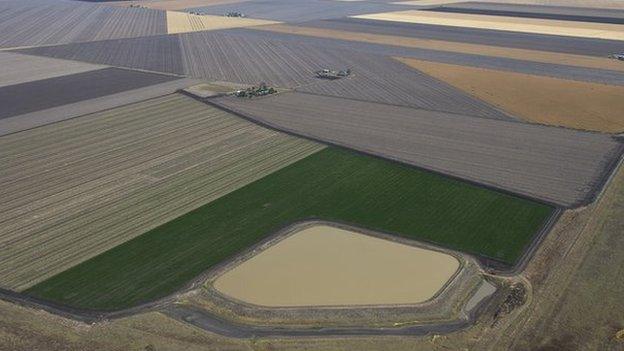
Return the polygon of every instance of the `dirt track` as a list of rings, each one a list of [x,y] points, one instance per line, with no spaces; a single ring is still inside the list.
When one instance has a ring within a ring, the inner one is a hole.
[[[342,336],[371,336],[394,335],[415,336],[433,334],[444,334],[463,329],[471,325],[471,321],[463,320],[424,325],[389,328],[360,327],[342,328],[302,329],[303,330],[264,327],[257,327],[238,325],[225,321],[216,316],[212,315],[201,310],[182,306],[172,306],[163,312],[168,316],[206,330],[222,335],[238,338],[271,337],[297,337],[314,336],[318,337],[329,336],[337,337]]]
[[[412,313],[425,313],[419,317],[410,319],[403,323],[393,323],[415,307],[406,306],[351,307],[341,306],[341,315],[348,323],[343,325],[330,323],[328,327],[320,328],[280,325],[267,326],[263,323],[251,322],[244,319],[234,318],[237,322],[231,321],[231,317],[205,308],[191,298],[201,292],[197,290],[214,274],[212,270],[202,274],[180,291],[162,299],[127,309],[109,312],[78,309],[59,305],[33,297],[0,288],[0,299],[29,308],[26,312],[31,313],[33,308],[51,313],[55,317],[62,317],[64,322],[79,321],[93,325],[123,322],[129,318],[140,318],[151,312],[160,312],[180,321],[220,335],[237,338],[252,338],[258,336],[339,336],[424,335],[432,332],[448,333],[466,328],[474,323],[485,309],[490,309],[489,302],[497,297],[492,295],[496,289],[490,284],[484,284],[480,277],[481,269],[472,258],[466,257],[471,268],[461,271],[460,275],[467,275],[459,280],[465,282],[444,291],[435,298],[442,301],[442,305],[427,303],[418,306]],[[370,322],[375,317],[357,318],[359,314],[366,315],[371,313],[378,315],[388,314],[390,322],[382,323],[385,327]],[[380,233],[372,232],[370,238],[392,240]],[[267,242],[279,241],[283,232],[277,232],[274,239],[268,239]],[[336,309],[331,308],[324,311],[332,315],[337,313]],[[406,239],[405,244],[413,248],[413,243]],[[450,309],[450,315],[439,310],[440,306],[443,310]],[[249,252],[253,253],[262,243],[254,248],[250,248]],[[314,311],[314,308],[305,308],[301,311]],[[416,323],[421,316],[426,322]],[[456,276],[452,284],[459,282]],[[22,307],[10,306],[15,310]],[[307,318],[301,322],[310,323]],[[324,323],[322,317],[317,323]],[[437,318],[431,316],[427,313],[433,313]],[[232,262],[238,262],[236,256]],[[404,241],[391,242],[397,244]],[[279,310],[268,308],[274,312]],[[0,327],[0,339],[2,335]]]
[[[555,350],[622,350],[622,342],[615,339],[616,332],[624,327],[624,302],[620,296],[624,286],[622,271],[624,264],[624,241],[620,239],[624,223],[622,213],[624,209],[624,168],[620,165],[619,170],[615,172],[601,199],[590,206],[565,213],[538,250],[534,258],[526,268],[524,275],[533,286],[533,297],[529,305],[519,313],[500,324],[497,328],[486,330],[473,349],[497,351],[502,349],[518,351],[530,349]]]

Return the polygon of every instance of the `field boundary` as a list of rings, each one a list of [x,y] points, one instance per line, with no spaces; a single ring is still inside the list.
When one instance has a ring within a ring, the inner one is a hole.
[[[356,149],[334,142],[315,137],[304,133],[297,132],[289,128],[284,128],[272,123],[261,120],[242,112],[232,109],[217,102],[211,101],[210,98],[206,99],[202,99],[195,96],[189,95],[185,92],[181,92],[197,100],[223,110],[238,117],[272,130],[285,133],[294,136],[341,149],[346,149],[354,153],[387,161],[447,178],[459,181],[507,195],[547,205],[554,208],[561,207],[567,208],[559,204],[523,194],[521,194],[486,184],[463,178],[453,175],[411,164],[390,156],[377,154],[361,149]],[[298,92],[298,94],[315,95],[306,93]],[[582,205],[570,207],[575,208]],[[624,143],[621,148],[624,150]]]
[[[234,108],[209,98],[204,100],[198,100],[224,110],[230,113],[270,129],[282,132],[328,145],[350,150],[356,153],[397,163],[442,176],[512,196],[529,200],[557,208],[572,209],[586,206],[596,201],[599,193],[604,189],[606,178],[613,173],[614,166],[624,154],[624,137],[607,133],[595,131],[578,130],[559,126],[550,126],[534,123],[528,123],[518,120],[502,121],[508,123],[513,123],[551,129],[579,132],[586,134],[606,136],[612,139],[618,145],[609,156],[601,170],[602,175],[589,184],[590,190],[581,198],[570,204],[563,204],[529,195],[516,192],[489,184],[484,183],[436,170],[412,164],[394,156],[382,153],[375,153],[371,150],[361,148],[357,149],[341,143],[320,138],[305,132],[301,132],[270,122]],[[297,91],[296,94],[348,100],[359,102],[366,102],[361,100],[301,92]],[[374,102],[367,102],[375,105],[392,106],[409,109],[427,111],[429,110]],[[452,115],[463,116],[458,114],[448,113]],[[271,99],[271,95],[263,98]],[[487,118],[480,118],[486,120],[492,120]]]
[[[177,298],[204,284],[207,278],[230,261],[224,261],[202,273],[170,295],[129,308],[110,311],[75,308],[5,289],[0,289],[0,299],[12,302],[20,305],[42,309],[54,314],[79,321],[89,323],[121,318],[148,311],[161,311],[175,305]],[[291,133],[225,108],[211,101],[195,97],[185,92],[179,92],[182,94],[209,105],[213,106],[256,124],[291,135],[299,136],[299,133]],[[408,164],[407,166],[467,183],[516,197],[528,199],[545,205],[546,202],[504,191],[477,183],[466,181],[462,179]],[[534,238],[531,247],[537,247],[542,238],[546,235],[561,213],[561,208],[549,203],[555,210]],[[393,241],[417,243],[422,242],[428,244],[427,240],[412,240],[387,233],[380,232],[382,238],[387,239],[389,235]],[[414,326],[401,329],[379,329],[379,333],[387,333],[391,335],[399,330],[412,335]],[[267,238],[248,248],[244,251],[256,250],[259,245],[266,244],[266,240],[273,240],[279,231],[270,234]],[[482,257],[468,253],[463,252],[460,254],[475,258],[481,269]],[[387,160],[383,157],[356,150],[354,152],[380,159]],[[516,264],[508,274],[512,274],[517,271],[523,269],[524,265]],[[306,136],[302,138],[328,145],[333,144]],[[533,249],[529,254],[525,253],[519,263],[523,263],[530,259]],[[344,335],[345,329],[338,329],[335,334],[319,334],[322,335]],[[437,295],[446,290],[449,286],[445,285]],[[339,148],[351,150],[352,149],[339,145],[334,145]],[[406,165],[402,162],[390,159],[391,162]],[[474,320],[466,324],[462,321],[462,326],[469,326]],[[436,250],[445,252],[443,248],[439,249],[436,243]],[[346,329],[347,332],[357,330],[364,330],[360,329]],[[270,333],[275,333],[275,328],[269,330]],[[371,332],[371,328],[365,328],[366,332]],[[281,228],[292,226],[293,222]],[[447,284],[455,280],[455,275]],[[287,329],[284,335],[289,335]],[[236,258],[239,254],[232,256]],[[360,233],[360,228],[356,227]],[[213,318],[212,314],[208,314]]]
[[[496,268],[494,269],[496,274],[506,276],[513,276],[523,272],[528,263],[533,257],[537,249],[558,221],[561,216],[564,212],[564,209],[560,207],[556,207],[551,214],[543,224],[541,229],[536,233],[523,251],[522,255],[518,260],[516,264],[510,268],[501,270]],[[481,264],[490,262],[490,258]]]

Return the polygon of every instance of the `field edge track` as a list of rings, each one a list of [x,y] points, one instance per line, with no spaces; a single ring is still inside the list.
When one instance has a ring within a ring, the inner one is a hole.
[[[500,295],[500,288],[478,301],[476,305],[469,310],[462,308],[458,318],[430,323],[419,323],[393,327],[361,325],[357,324],[343,327],[311,328],[268,326],[259,324],[231,321],[215,313],[190,305],[178,303],[180,295],[196,290],[204,284],[206,279],[215,272],[232,264],[248,254],[252,254],[261,247],[274,242],[289,233],[286,229],[309,222],[305,221],[299,223],[291,224],[277,231],[231,258],[204,272],[182,289],[158,300],[117,311],[102,311],[72,307],[22,293],[0,288],[0,299],[26,308],[42,310],[53,315],[83,323],[92,324],[116,320],[144,313],[162,313],[168,317],[220,335],[237,338],[301,336],[317,336],[396,335],[415,336],[436,333],[444,334],[465,329],[475,324],[490,302]],[[416,239],[394,238],[387,233],[374,231],[366,234],[386,240],[391,240],[408,245],[421,245]],[[468,260],[474,260],[479,270],[483,269],[479,260],[469,253],[453,251]],[[343,306],[346,311],[363,309],[367,306]],[[391,308],[396,305],[379,305],[380,308]],[[412,304],[414,309],[423,303]],[[472,291],[468,296],[474,296]]]

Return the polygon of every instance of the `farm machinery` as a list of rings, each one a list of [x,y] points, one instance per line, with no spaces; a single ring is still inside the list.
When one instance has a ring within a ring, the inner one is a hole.
[[[317,78],[334,80],[350,76],[351,75],[351,71],[350,69],[342,70],[338,71],[329,69],[326,68],[315,72],[315,74]]]
[[[277,91],[275,88],[267,86],[266,83],[262,83],[257,87],[253,86],[249,88],[238,90],[233,93],[234,96],[239,97],[245,97],[250,98],[268,95],[276,93]]]
[[[617,60],[624,61],[624,53],[615,53],[610,55],[609,54],[609,58],[615,59]]]
[[[242,13],[237,11],[228,11],[230,12],[226,12],[224,16],[227,17],[237,17],[242,18],[246,16]]]

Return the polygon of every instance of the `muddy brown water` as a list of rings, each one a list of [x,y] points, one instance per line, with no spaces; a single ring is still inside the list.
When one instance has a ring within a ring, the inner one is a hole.
[[[326,225],[315,225],[301,230],[218,277],[213,286],[223,294],[251,304],[274,307],[281,306],[366,305],[420,303],[433,297],[454,275],[460,266],[458,259],[448,254],[398,243]]]

